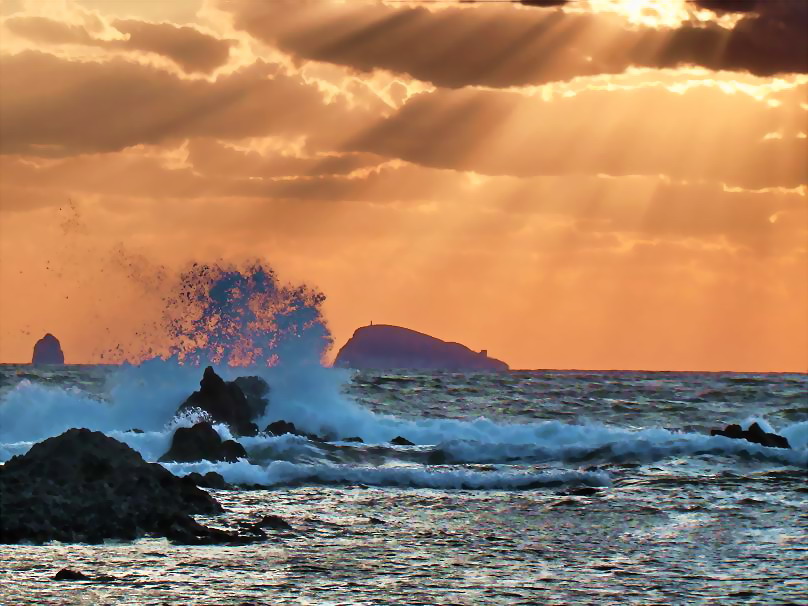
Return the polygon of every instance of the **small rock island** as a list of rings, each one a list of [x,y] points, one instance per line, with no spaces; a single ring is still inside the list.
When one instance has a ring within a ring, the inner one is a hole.
[[[59,341],[54,335],[47,333],[44,337],[37,341],[33,350],[32,365],[49,365],[51,364],[60,365],[64,364],[64,355]]]
[[[476,371],[507,371],[510,367],[504,362],[487,356],[487,351],[476,352],[461,344],[453,342],[447,342],[417,331],[393,325],[370,325],[357,328],[353,335],[339,351],[335,359],[334,366],[361,369],[408,369],[431,370]]]

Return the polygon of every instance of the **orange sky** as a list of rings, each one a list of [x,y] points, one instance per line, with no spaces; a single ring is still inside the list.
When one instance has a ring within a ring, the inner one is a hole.
[[[808,7],[792,1],[577,0],[540,8],[513,3],[479,4],[310,0],[172,0],[0,0],[0,362],[28,361],[34,341],[49,331],[60,337],[69,362],[95,362],[102,350],[126,341],[160,314],[159,275],[195,261],[262,259],[276,267],[283,279],[315,285],[329,296],[325,308],[337,347],[369,320],[408,327],[483,350],[516,368],[667,369],[806,372],[808,359]]]

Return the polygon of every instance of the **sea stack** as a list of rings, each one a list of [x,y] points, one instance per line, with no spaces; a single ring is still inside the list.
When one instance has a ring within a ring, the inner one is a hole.
[[[337,354],[334,365],[359,369],[412,369],[466,371],[506,371],[510,368],[506,363],[488,356],[485,350],[476,352],[459,343],[447,342],[417,331],[392,325],[372,325],[359,328]]]
[[[32,364],[37,365],[44,365],[55,364],[59,365],[64,364],[64,355],[59,340],[48,332],[44,337],[37,341],[34,347],[32,359]]]

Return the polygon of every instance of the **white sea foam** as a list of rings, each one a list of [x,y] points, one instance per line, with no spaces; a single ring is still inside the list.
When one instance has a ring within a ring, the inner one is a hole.
[[[371,467],[319,464],[300,464],[277,460],[265,466],[251,464],[245,460],[234,463],[216,463],[204,462],[180,464],[164,464],[168,469],[177,475],[183,475],[195,471],[203,474],[213,470],[220,473],[228,482],[238,484],[255,484],[267,487],[304,483],[345,484],[358,484],[387,487],[439,488],[464,489],[522,489],[564,485],[610,486],[609,474],[601,472],[567,471],[528,472],[478,471],[463,469],[426,469],[419,467]]]

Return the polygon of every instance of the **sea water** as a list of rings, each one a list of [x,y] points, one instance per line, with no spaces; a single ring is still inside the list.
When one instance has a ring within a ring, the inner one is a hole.
[[[267,542],[244,546],[175,546],[159,538],[101,545],[0,545],[0,604],[598,604],[621,603],[658,604],[808,603],[808,375],[770,374],[536,371],[481,374],[347,371],[303,364],[251,369],[216,368],[225,378],[258,373],[271,384],[270,403],[260,426],[280,418],[337,441],[322,443],[295,436],[240,438],[250,457],[237,463],[165,464],[174,473],[218,471],[230,482],[250,485],[251,489],[212,492],[228,513],[201,521],[227,529],[270,513],[282,516],[294,530],[273,533]],[[0,461],[25,452],[33,443],[73,427],[90,427],[125,442],[153,462],[168,449],[173,431],[198,419],[173,417],[177,407],[199,384],[201,367],[154,359],[136,366],[0,367]],[[709,428],[756,422],[787,437],[793,449],[776,449],[709,434]],[[63,567],[116,578],[106,582],[55,582],[51,576]],[[389,441],[400,434],[416,445],[392,446]],[[338,441],[356,435],[365,443]]]

